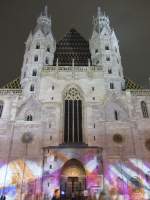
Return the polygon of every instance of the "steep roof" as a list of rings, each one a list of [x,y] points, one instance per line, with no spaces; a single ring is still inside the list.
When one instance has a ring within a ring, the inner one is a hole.
[[[58,64],[62,66],[71,66],[72,64],[73,58],[74,60],[74,65],[77,66],[87,66],[88,64],[88,60],[91,60],[91,56],[89,48],[89,44],[75,29],[71,29],[64,37],[64,38],[57,43],[56,47],[56,51],[54,57],[54,64],[55,66],[58,58]]]

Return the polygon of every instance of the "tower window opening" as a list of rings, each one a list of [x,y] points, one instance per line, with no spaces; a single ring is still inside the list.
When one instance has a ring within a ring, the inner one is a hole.
[[[99,60],[95,63],[98,65],[99,64]]]
[[[114,83],[110,83],[110,89],[114,89]]]
[[[34,85],[31,85],[30,87],[30,91],[33,92],[34,90]]]
[[[40,44],[38,44],[40,43],[36,44],[36,49],[40,49]]]
[[[115,110],[114,112],[115,120],[118,121],[118,111]]]
[[[45,62],[46,66],[47,65],[49,64],[49,60],[48,57],[46,57]]]
[[[105,50],[110,50],[109,46],[107,44],[105,47]]]
[[[50,52],[50,47],[47,47],[47,52]]]
[[[143,101],[141,102],[141,106],[143,117],[144,118],[149,118],[149,115],[147,105],[145,101]]]
[[[37,54],[34,58],[34,61],[37,62],[38,62],[38,58]]]
[[[26,121],[33,121],[33,118],[31,114],[30,114],[26,116]]]
[[[56,89],[55,88],[53,84],[52,86],[52,90]]]
[[[96,128],[95,122],[93,125],[93,128]]]
[[[23,77],[24,78],[26,78],[26,72],[24,72]]]
[[[96,48],[95,53],[98,53],[98,49],[97,50]]]
[[[95,97],[91,98],[94,100],[95,100]]]
[[[95,87],[92,87],[92,91],[96,90],[95,89]]]
[[[35,68],[32,73],[32,76],[37,76],[37,70]]]
[[[110,61],[110,57],[107,56],[106,59],[106,61]]]
[[[120,78],[121,77],[121,73],[119,69],[118,75],[119,73]]]
[[[1,100],[0,102],[0,119],[2,116],[4,104]]]
[[[112,69],[108,69],[108,74],[112,74]]]

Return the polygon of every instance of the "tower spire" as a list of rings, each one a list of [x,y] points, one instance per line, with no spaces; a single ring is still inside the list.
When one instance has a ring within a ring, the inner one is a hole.
[[[97,16],[100,17],[101,15],[101,7],[98,7],[97,10]]]
[[[48,17],[48,6],[46,4],[44,8],[44,14],[43,12],[44,16]]]

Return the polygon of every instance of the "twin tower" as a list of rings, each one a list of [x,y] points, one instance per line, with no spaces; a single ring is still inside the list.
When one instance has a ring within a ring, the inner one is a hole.
[[[110,22],[108,17],[98,8],[97,15],[93,20],[93,31],[91,39],[87,42],[76,30],[72,29],[66,34],[64,39],[60,41],[56,44],[56,42],[53,36],[51,26],[51,19],[48,15],[48,10],[47,5],[44,10],[41,14],[37,20],[37,24],[34,30],[30,33],[28,38],[26,42],[26,47],[21,75],[21,85],[23,90],[26,95],[37,94],[40,82],[40,75],[43,68],[47,66],[53,66],[55,69],[59,66],[69,66],[75,69],[82,66],[86,66],[90,72],[90,68],[98,67],[102,69],[105,88],[106,90],[116,92],[120,92],[124,90],[125,84],[121,59],[118,42],[114,30],[110,26]]]

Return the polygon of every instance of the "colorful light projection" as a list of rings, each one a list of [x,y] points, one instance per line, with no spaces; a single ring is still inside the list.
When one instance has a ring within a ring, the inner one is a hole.
[[[45,190],[52,197],[53,192],[59,185],[59,179],[61,171],[61,168],[65,162],[70,159],[71,153],[68,158],[66,152],[60,152],[53,160],[49,157],[47,166],[45,166],[43,177],[42,174],[43,172],[42,163],[28,160],[24,162],[23,160],[16,160],[11,162],[7,165],[6,163],[2,162],[0,164],[0,194],[5,194],[7,200],[13,200],[28,199],[28,200],[36,198],[40,200],[42,197],[42,191]],[[130,159],[125,162],[119,162],[111,163],[104,161],[105,171],[105,182],[104,186],[106,191],[109,196],[113,199],[117,198],[129,200],[146,200],[150,199],[150,164],[149,162],[136,159]],[[82,154],[82,162],[86,170],[87,176],[87,183],[88,188],[93,188],[98,185],[102,185],[98,182],[98,178],[99,173],[98,164],[96,157],[93,153],[89,152],[89,155],[86,151],[86,154]],[[53,166],[50,170],[50,163]]]

